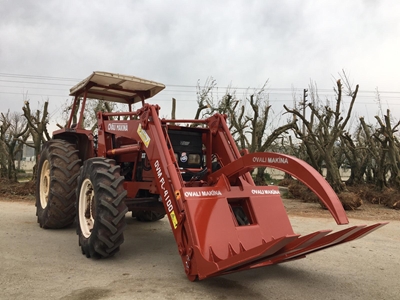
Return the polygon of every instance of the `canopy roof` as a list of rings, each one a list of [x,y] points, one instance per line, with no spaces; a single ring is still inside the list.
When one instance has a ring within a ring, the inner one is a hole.
[[[73,96],[83,97],[86,90],[87,92],[87,98],[103,100],[114,102],[133,104],[152,97],[165,88],[165,85],[160,83],[132,76],[124,75],[113,73],[95,71],[88,77],[70,89],[70,95]]]

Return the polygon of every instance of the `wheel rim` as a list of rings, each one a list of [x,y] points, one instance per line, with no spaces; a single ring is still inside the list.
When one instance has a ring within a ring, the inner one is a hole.
[[[82,234],[86,238],[90,237],[92,231],[94,226],[94,192],[92,184],[89,179],[85,179],[82,184],[80,191],[79,198],[79,212],[78,210],[79,218],[79,222]]]
[[[41,206],[43,209],[47,207],[50,189],[50,165],[48,160],[45,160],[42,166],[41,172],[40,175],[40,202]]]

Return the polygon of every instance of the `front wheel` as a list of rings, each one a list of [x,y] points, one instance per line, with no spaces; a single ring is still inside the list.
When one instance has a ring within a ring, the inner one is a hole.
[[[98,258],[103,258],[112,256],[119,251],[120,245],[124,242],[123,232],[126,226],[125,217],[128,209],[123,200],[127,193],[123,187],[124,178],[120,174],[120,167],[116,165],[114,160],[103,158],[93,158],[84,162],[78,178],[78,183],[76,191],[77,197],[77,233],[79,237],[79,241],[82,251],[87,257]]]

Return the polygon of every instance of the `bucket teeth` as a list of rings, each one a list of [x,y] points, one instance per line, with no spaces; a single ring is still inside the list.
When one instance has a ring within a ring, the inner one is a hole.
[[[228,244],[228,249],[229,257],[233,257],[234,256],[238,254],[234,251],[234,250],[231,244]]]

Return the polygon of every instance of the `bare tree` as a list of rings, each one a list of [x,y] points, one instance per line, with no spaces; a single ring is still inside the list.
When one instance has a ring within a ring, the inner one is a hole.
[[[213,90],[216,84],[214,80],[208,80],[204,88],[199,90],[198,95],[198,109],[196,115],[197,119],[202,111],[204,116],[208,116],[214,113],[226,114],[228,126],[236,143],[240,149],[248,149],[249,153],[258,152],[272,151],[275,145],[282,141],[279,138],[296,124],[294,118],[286,124],[280,127],[271,120],[271,106],[269,103],[268,94],[266,90],[267,81],[262,88],[255,90],[251,93],[247,92],[244,99],[239,99],[236,95],[236,91],[232,91],[230,86],[221,98],[214,99]],[[265,184],[264,176],[265,174],[265,168],[258,168],[257,174],[255,180],[257,184]]]
[[[353,137],[349,132],[345,132],[341,135],[341,139],[343,154],[345,158],[344,164],[350,168],[350,174],[349,178],[346,182],[347,185],[352,186],[361,184],[365,184],[364,175],[366,172],[371,160],[371,156],[370,152],[368,148],[366,136],[363,130],[361,124],[355,132]]]
[[[282,136],[295,126],[296,122],[294,116],[287,124],[279,126],[271,121],[271,106],[269,103],[268,94],[265,92],[267,81],[262,88],[249,96],[247,100],[250,105],[251,109],[246,115],[244,123],[238,122],[243,126],[238,128],[238,131],[249,128],[243,138],[246,146],[250,153],[272,151],[276,148],[282,148],[278,145],[284,140]],[[259,167],[254,181],[258,184],[265,184],[265,167]],[[247,139],[247,135],[249,135],[250,139]],[[242,132],[240,136],[244,135]]]
[[[85,118],[84,123],[84,127],[89,129],[94,132],[97,128],[97,112],[112,112],[117,110],[117,105],[115,102],[111,102],[102,100],[90,100],[92,101],[87,101],[86,104],[85,111],[88,112],[84,114]]]
[[[382,150],[381,144],[379,142],[374,136],[375,130],[372,126],[367,124],[364,117],[360,117],[360,128],[362,128],[363,134],[365,141],[364,140],[365,145],[368,155],[366,163],[365,176],[365,182],[377,185],[381,190],[385,182],[384,167],[380,167],[384,165],[385,156]],[[360,155],[358,151],[356,155]]]
[[[336,158],[336,153],[339,146],[340,148],[340,137],[345,133],[347,125],[351,117],[353,107],[359,88],[358,84],[353,92],[344,73],[345,84],[348,89],[348,94],[351,98],[347,114],[343,115],[341,107],[343,103],[343,86],[341,80],[337,80],[335,89],[336,95],[335,107],[331,107],[328,102],[325,106],[318,106],[319,102],[303,103],[306,107],[303,109],[299,108],[291,109],[285,106],[286,111],[292,114],[302,121],[306,129],[305,133],[297,127],[295,131],[296,136],[302,140],[310,157],[311,161],[314,166],[318,166],[318,160],[323,160],[325,166],[327,170],[327,174],[326,179],[337,193],[347,190],[341,179],[339,168]],[[306,109],[310,111],[309,118],[305,113]],[[312,85],[309,90],[317,90]],[[317,149],[317,155],[314,153]]]
[[[33,141],[34,153],[36,159],[40,152],[43,143],[50,139],[50,136],[47,129],[47,125],[49,121],[48,118],[48,108],[49,100],[45,101],[42,109],[38,109],[33,112],[30,107],[30,104],[28,100],[26,100],[22,109],[23,110],[23,114],[27,122],[28,128]],[[26,145],[30,146],[29,144]]]
[[[197,87],[197,101],[198,107],[194,118],[198,120],[201,116],[202,112],[206,109],[211,107],[211,103],[213,102],[212,97],[212,91],[215,86],[216,86],[216,82],[212,77],[208,77],[203,87],[200,86],[200,82],[198,80]],[[197,124],[193,124],[194,127]]]
[[[112,112],[118,110],[118,105],[114,102],[106,101],[102,100],[90,99],[90,101],[86,101],[85,108],[83,124],[80,125],[89,130],[94,131],[97,129],[97,112],[101,111],[102,112]],[[62,118],[64,122],[64,125],[57,124],[58,127],[61,128],[65,127],[68,121],[70,115],[70,111],[73,109],[74,99],[70,104],[66,104],[63,108],[62,114]],[[82,107],[82,99],[77,99],[76,107],[74,111],[74,115],[72,117],[72,124],[76,124],[78,121],[78,116]]]
[[[7,177],[8,179],[13,181],[17,181],[17,174],[15,165],[15,161],[18,153],[22,152],[23,143],[25,142],[29,135],[28,131],[28,127],[26,121],[22,116],[15,112],[11,114],[9,110],[6,114],[2,113],[0,115],[0,145],[2,152],[3,156],[1,160],[1,170],[0,174]]]
[[[387,157],[387,171],[390,171],[389,185],[394,186],[392,187],[400,188],[400,152],[399,148],[400,144],[399,141],[395,135],[395,133],[400,125],[400,121],[393,126],[391,121],[390,110],[388,109],[386,114],[382,120],[379,116],[375,116],[378,122],[379,126],[374,134],[375,139],[380,143],[383,149],[383,155],[386,156],[381,159],[383,160]]]

